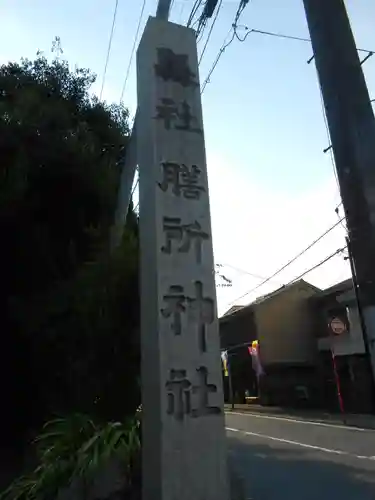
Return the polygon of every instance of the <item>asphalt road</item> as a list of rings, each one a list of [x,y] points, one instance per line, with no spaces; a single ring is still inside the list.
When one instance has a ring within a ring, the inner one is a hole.
[[[247,500],[330,500],[334,499],[347,500],[375,500],[375,431],[349,428],[338,425],[322,424],[263,415],[236,414],[227,414],[226,422],[228,441],[228,449],[232,465],[243,484]]]

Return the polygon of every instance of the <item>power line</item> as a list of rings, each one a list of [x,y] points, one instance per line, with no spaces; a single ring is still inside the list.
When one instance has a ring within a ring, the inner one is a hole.
[[[248,27],[243,25],[241,26],[237,26],[243,28],[249,32],[246,35],[246,36],[251,33],[255,33],[280,38],[294,40],[298,41],[309,42],[311,43],[311,40],[306,38],[296,36],[286,35],[274,32],[267,31],[255,29],[251,29]]]
[[[202,95],[206,87],[209,82],[211,76],[217,65],[219,61],[226,49],[233,41],[236,36],[241,41],[238,37],[236,31],[238,26],[238,22],[242,13],[250,0],[240,0],[240,2],[235,16],[232,25],[227,34],[224,40],[223,44],[218,53],[205,80],[204,80],[201,91]],[[226,41],[228,37],[233,30],[233,33],[228,43]]]
[[[204,6],[200,15],[191,27],[193,27],[197,24],[198,25],[196,29],[196,36],[198,42],[202,37],[204,32],[204,30],[207,24],[207,18],[205,14],[205,8]],[[206,1],[206,7],[207,5],[207,0]],[[216,1],[218,0],[213,0]]]
[[[194,17],[200,6],[202,5],[203,1],[204,0],[196,0],[193,6],[191,11],[186,25],[187,27],[191,27]]]
[[[292,280],[287,283],[287,284],[283,285],[283,289],[284,288],[296,282],[301,279],[306,275],[315,270],[327,262],[340,253],[341,253],[346,250],[346,246],[343,247],[338,249],[327,257],[325,258],[317,264],[313,266]],[[231,302],[228,307],[233,304]]]
[[[234,38],[237,38],[240,42],[244,42],[249,35],[253,33],[285,39],[293,40],[311,43],[310,39],[302,37],[289,35],[268,31],[255,29],[251,29],[244,25],[239,25],[237,24],[239,17],[246,6],[249,0],[244,0],[246,1],[241,1],[239,9],[238,9],[235,20],[225,39],[225,41],[233,28],[233,36],[227,44],[224,42],[222,47],[219,50],[219,52],[211,68],[207,77],[203,83],[201,92],[202,94],[204,90],[223,53],[228,46],[232,43]],[[238,35],[237,29],[239,28],[244,28],[248,32],[242,37]],[[375,51],[366,49],[356,48],[360,52],[366,52],[370,56],[375,53]]]
[[[338,249],[330,255],[321,261],[317,264],[305,271],[297,277],[292,280],[283,286],[283,288],[284,288],[296,282],[301,279],[306,275],[315,270],[321,266],[340,253],[341,253],[346,250],[346,246],[343,247]],[[225,315],[221,317],[224,319]],[[231,305],[230,303],[228,307]]]
[[[293,263],[310,249],[323,238],[340,224],[343,219],[343,217],[328,229],[320,236],[304,249],[300,252],[297,255],[276,271],[269,277],[264,280],[259,284],[250,290],[238,297],[229,304],[229,306],[253,292],[258,289],[262,286],[267,283],[276,276]]]
[[[198,42],[202,39],[204,31],[207,25],[208,21],[213,15],[216,9],[219,0],[205,0],[205,4],[199,17],[196,23],[198,23],[198,26],[196,30],[196,34]],[[220,0],[220,5],[221,7],[222,0]],[[216,15],[214,23],[216,21],[217,15]],[[210,32],[212,32],[212,28]]]
[[[236,32],[237,39],[243,42],[247,37],[250,33],[256,33],[268,36],[305,42],[311,43],[311,39],[295,36],[287,35],[279,33],[261,30],[255,29],[251,29],[246,26],[238,26],[238,28],[242,27],[246,30],[248,30],[245,36],[241,38]],[[321,88],[319,83],[320,96],[322,111],[326,130],[328,143],[330,143],[330,134],[326,115],[322,93]],[[339,192],[340,192],[340,187],[337,174],[332,148],[330,145],[329,147],[324,150],[324,153],[330,151],[330,156],[332,167],[333,172],[335,177]],[[362,62],[362,64],[366,60],[373,55],[374,51],[363,49],[356,49],[362,52],[367,52],[367,56]]]
[[[105,82],[107,69],[110,55],[115,26],[117,14],[118,6],[118,0],[115,0],[115,5],[112,24],[110,35],[109,39],[107,52],[104,69],[102,82],[99,99],[101,100]]]
[[[275,32],[268,31],[255,29],[251,29],[247,26],[241,25],[242,26],[237,26],[243,28],[249,31],[249,32],[256,33],[268,36],[299,41],[311,43],[311,39],[302,37],[283,34]],[[359,48],[356,49],[361,52],[366,52],[366,53],[371,55],[375,52],[374,50],[370,50]]]
[[[222,6],[222,4],[223,0],[220,0],[219,4],[217,8],[216,13],[210,28],[205,44],[202,51],[198,62],[198,66],[199,66],[206,50],[208,44],[214,27],[218,17],[218,15]]]
[[[147,0],[143,0],[143,2],[139,18],[136,32],[133,44],[129,61],[125,78],[122,89],[120,98],[120,102],[122,101],[126,86],[129,76],[133,57],[135,52],[136,45],[139,33],[142,19],[145,7],[146,1]]]
[[[209,82],[210,78],[216,67],[221,57],[226,49],[233,41],[235,37],[235,31],[233,31],[233,34],[231,38],[228,43],[224,43],[220,49],[214,62],[206,78],[203,83],[201,91],[202,95],[206,87]],[[226,37],[227,38],[233,28],[231,28],[228,33]]]
[[[342,252],[346,249],[346,246],[337,250],[329,256],[324,259],[320,262],[306,271],[302,273],[302,274],[295,278],[284,286],[287,286],[297,281],[306,275],[319,267],[325,263],[338,254]]]
[[[240,273],[240,274],[244,274],[252,277],[259,280],[263,280],[267,279],[263,276],[258,275],[250,272],[231,265],[226,263],[219,263],[215,265],[220,268],[223,267],[227,267],[236,271]]]
[[[239,19],[248,3],[249,3],[249,0],[240,0],[240,3],[235,16],[234,23],[234,29],[236,29],[238,24]]]
[[[343,221],[344,220],[340,218],[339,209],[340,205],[342,205],[342,202],[340,202],[335,209],[335,213],[336,213],[338,218],[341,219],[340,222],[341,226],[343,227],[347,234],[348,230]]]

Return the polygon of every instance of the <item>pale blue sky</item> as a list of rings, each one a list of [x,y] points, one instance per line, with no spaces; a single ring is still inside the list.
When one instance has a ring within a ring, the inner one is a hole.
[[[328,143],[322,112],[314,64],[305,63],[312,53],[308,43],[251,34],[244,43],[236,41],[226,50],[203,94],[203,105],[210,187],[215,255],[216,262],[225,263],[266,277],[337,220],[334,210],[339,198],[329,155],[321,153]],[[1,31],[0,36],[0,61],[17,60],[22,56],[33,57],[38,49],[49,53],[53,37],[60,36],[65,56],[70,63],[90,68],[99,75],[95,90],[99,93],[115,0],[65,0],[61,3],[42,0],[0,0]],[[118,15],[103,97],[109,101],[119,100],[142,2],[138,0],[119,0]],[[240,23],[258,29],[305,37],[309,37],[301,0],[250,0]],[[375,50],[375,4],[373,0],[348,0],[347,5],[358,47]],[[225,0],[201,66],[201,82],[205,78],[232,22],[239,0]],[[278,278],[281,283],[287,282],[343,245],[344,231],[340,227],[321,244]],[[227,267],[224,272],[234,280],[232,289],[218,289],[219,310],[223,311],[232,300],[257,284],[257,280]],[[348,275],[348,267],[340,256],[305,278],[320,286],[326,286]],[[186,21],[194,0],[174,0],[171,20],[177,22]],[[123,100],[132,113],[135,109],[135,59]],[[369,90],[375,98],[375,56],[364,65]],[[147,16],[155,13],[157,0],[147,0],[142,26]],[[263,287],[256,294],[267,293],[273,285]],[[248,295],[244,302],[254,298]]]

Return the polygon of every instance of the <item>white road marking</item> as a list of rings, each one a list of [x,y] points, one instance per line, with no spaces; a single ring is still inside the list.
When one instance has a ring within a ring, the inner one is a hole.
[[[280,420],[294,423],[298,423],[308,425],[313,425],[325,427],[334,428],[364,432],[374,432],[374,429],[368,429],[346,425],[340,424],[325,423],[323,422],[309,420],[295,419],[288,417],[264,415],[248,412],[244,413],[231,411],[224,412],[228,415],[238,415],[257,418],[275,420]]]
[[[267,435],[259,433],[247,431],[242,430],[228,427],[225,429],[230,432],[239,433],[249,436],[253,436],[274,441],[280,442],[296,446],[302,447],[319,451],[332,454],[349,456],[360,459],[375,460],[375,456],[364,456],[352,454],[342,450],[331,449],[299,442],[282,438]]]

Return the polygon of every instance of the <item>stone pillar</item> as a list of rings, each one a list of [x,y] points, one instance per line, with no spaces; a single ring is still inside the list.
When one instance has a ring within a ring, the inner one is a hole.
[[[138,109],[137,122],[137,154],[139,169],[141,269],[141,332],[143,420],[143,500],[228,500],[228,492],[221,366],[217,316],[209,200],[195,34],[193,30],[155,18],[149,18],[137,54]]]

